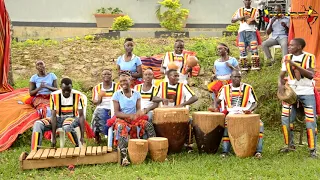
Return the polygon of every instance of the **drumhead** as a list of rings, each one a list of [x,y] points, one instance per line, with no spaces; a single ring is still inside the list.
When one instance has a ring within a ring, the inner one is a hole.
[[[135,142],[147,142],[147,140],[143,139],[131,139],[128,141]]]
[[[188,111],[188,109],[186,108],[157,108],[152,111],[156,112],[171,111],[177,112],[178,111]]]
[[[258,114],[229,114],[228,113],[227,118],[236,118],[243,117],[247,118],[260,117],[260,115]]]
[[[193,114],[195,114],[199,115],[197,114],[202,115],[220,115],[218,116],[223,115],[224,117],[224,113],[217,112],[203,111],[199,111],[197,112],[193,112]]]
[[[168,139],[164,137],[151,137],[153,138],[148,138],[149,141],[168,141]]]

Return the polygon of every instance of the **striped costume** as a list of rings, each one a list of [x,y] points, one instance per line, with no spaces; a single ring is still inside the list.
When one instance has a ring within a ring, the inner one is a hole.
[[[233,87],[233,85],[232,84],[226,85],[222,88],[221,89],[218,95],[218,99],[222,100],[221,101],[221,105],[223,109],[226,108],[229,114],[242,114],[243,110],[247,110],[251,107],[252,103],[257,103],[257,98],[252,87],[250,85],[243,83],[241,83],[240,87]],[[230,145],[230,140],[228,134],[227,121],[225,121],[225,128],[223,136],[223,153],[227,153],[230,152],[231,144]],[[260,129],[259,140],[257,146],[256,152],[262,153],[263,136],[264,128],[263,123],[260,119]]]
[[[152,85],[151,89],[148,91],[143,91],[143,84],[138,84],[133,88],[141,94],[141,107],[142,111],[144,109],[150,108],[153,104],[152,99],[154,94],[157,90],[157,87],[154,85]],[[150,122],[152,122],[153,115],[153,111],[149,111],[147,114],[149,123]]]
[[[249,47],[252,54],[251,59],[252,57],[251,66],[253,70],[258,69],[260,69],[260,62],[258,54],[258,45],[262,44],[261,43],[260,41],[261,41],[259,33],[256,29],[255,25],[249,24],[248,25],[246,21],[241,21],[238,35],[237,40],[238,47],[240,52],[240,62],[239,62],[241,70],[248,70],[247,53],[246,49]],[[234,14],[232,18],[233,19],[237,19],[245,16],[249,16],[250,18],[257,19],[258,15],[259,14],[257,9],[255,8],[247,9],[243,7],[237,10]]]
[[[295,68],[291,67],[289,63],[282,62],[282,71],[286,71],[288,74],[288,83],[289,85],[297,95],[298,100],[304,108],[305,117],[307,132],[308,142],[308,146],[310,150],[316,150],[317,134],[317,124],[316,107],[316,103],[315,99],[314,92],[313,80],[302,76]],[[284,136],[285,144],[290,144],[290,146],[294,146],[293,125],[296,118],[297,109],[297,105],[293,105],[283,104],[282,109],[282,114],[281,118],[282,120],[282,128]],[[297,65],[305,69],[314,69],[315,65],[315,56],[312,54],[304,52],[301,56],[295,56],[291,54],[284,56],[284,60],[291,60]],[[288,141],[290,136],[290,142]]]
[[[78,110],[82,108],[84,103],[79,91],[72,90],[71,94],[69,98],[65,98],[62,94],[62,90],[58,90],[50,94],[50,109],[56,111],[57,121],[57,128],[62,128],[67,134],[72,143],[78,146],[79,143],[77,135],[74,129],[80,125],[78,115],[79,117]],[[44,118],[36,121],[33,127],[32,139],[31,144],[31,150],[37,150],[38,146],[41,146],[43,135],[45,131],[49,131],[52,129],[51,122],[51,118]]]
[[[189,55],[185,53],[180,54],[176,54],[173,52],[167,52],[164,58],[162,65],[162,67],[166,69],[166,71],[169,70],[168,65],[169,63],[174,62],[178,67],[178,69],[177,70],[180,76],[179,77],[179,83],[187,83],[188,76],[187,69],[187,64],[186,62]],[[165,77],[166,81],[168,81],[167,76]]]

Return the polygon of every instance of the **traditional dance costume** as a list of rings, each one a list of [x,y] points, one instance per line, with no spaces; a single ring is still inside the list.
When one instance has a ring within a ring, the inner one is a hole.
[[[162,65],[162,67],[166,69],[167,72],[169,70],[168,65],[170,62],[174,62],[178,67],[177,72],[178,70],[179,76],[179,83],[183,83],[187,84],[188,75],[187,70],[187,59],[189,55],[185,53],[179,54],[174,53],[176,52],[167,52],[164,58]],[[165,75],[165,80],[168,81],[167,75],[166,77]]]
[[[154,94],[157,90],[157,87],[154,85],[153,84],[149,91],[143,91],[143,84],[138,84],[133,88],[141,94],[141,109],[143,110],[149,108],[153,105],[152,99]],[[148,118],[148,121],[152,123],[153,113],[153,111],[149,111],[147,114]]]

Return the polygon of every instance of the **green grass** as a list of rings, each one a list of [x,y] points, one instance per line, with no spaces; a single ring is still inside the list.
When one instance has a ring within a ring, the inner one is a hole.
[[[19,164],[18,159],[21,152],[26,151],[28,152],[30,147],[27,145],[19,145],[1,153],[0,164],[0,179],[56,179],[60,178],[67,179],[155,179],[320,179],[320,165],[318,160],[310,158],[306,145],[297,148],[297,152],[291,152],[285,155],[277,152],[283,145],[282,133],[278,130],[266,130],[265,137],[263,158],[260,161],[253,158],[239,158],[233,155],[225,159],[220,158],[220,149],[218,154],[198,154],[196,151],[189,154],[185,152],[178,154],[173,154],[168,156],[168,161],[161,163],[152,162],[149,157],[142,165],[131,165],[128,167],[122,167],[117,164],[110,163],[102,165],[82,165],[76,166],[74,174],[70,174],[68,167],[42,169],[38,170],[29,170],[23,171],[19,170]],[[48,141],[44,144],[49,145]]]

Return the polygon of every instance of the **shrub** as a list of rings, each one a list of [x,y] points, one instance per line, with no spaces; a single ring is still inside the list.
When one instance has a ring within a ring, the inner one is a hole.
[[[238,23],[233,23],[229,25],[226,27],[227,32],[228,31],[232,31],[237,32],[239,29],[240,24]]]
[[[134,25],[134,23],[132,19],[127,15],[123,16],[120,16],[114,19],[114,21],[112,25],[112,30],[116,30],[125,31],[127,30]]]
[[[171,31],[178,31],[182,30],[183,23],[186,19],[189,13],[189,11],[190,10],[181,8],[181,5],[180,0],[164,0],[160,2],[157,3],[159,4],[156,13],[158,19],[159,19],[161,27],[163,27]],[[161,13],[161,7],[167,8],[165,12]]]
[[[110,7],[106,9],[107,8],[102,7],[102,8],[96,10],[96,13],[99,14],[104,14],[108,13],[113,14],[120,14],[124,12],[118,8],[114,8]]]

